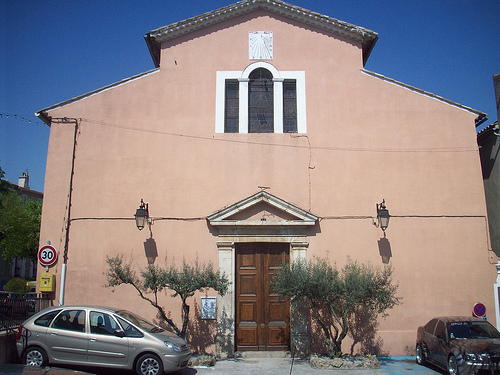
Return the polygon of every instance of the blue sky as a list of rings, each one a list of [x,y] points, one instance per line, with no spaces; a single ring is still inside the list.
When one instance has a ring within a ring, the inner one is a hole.
[[[153,63],[142,36],[151,30],[234,3],[230,0],[158,0],[138,1],[116,0],[0,0],[0,165],[11,182],[17,183],[17,179],[26,169],[30,176],[30,188],[43,192],[46,157],[50,129],[33,115],[36,111],[153,68]],[[293,4],[375,31],[380,35],[365,68],[486,113],[489,118],[485,126],[497,120],[492,75],[500,73],[500,0],[302,0],[293,0]]]

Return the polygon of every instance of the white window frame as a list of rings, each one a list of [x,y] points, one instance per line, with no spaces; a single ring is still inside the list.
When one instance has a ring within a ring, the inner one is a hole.
[[[216,114],[215,133],[224,133],[225,113],[225,84],[228,79],[239,80],[239,133],[248,133],[248,88],[249,76],[252,71],[259,68],[263,68],[268,70],[273,74],[274,90],[274,133],[283,133],[283,82],[286,80],[295,80],[296,84],[297,98],[297,133],[303,134],[307,132],[306,115],[305,71],[279,71],[270,63],[260,61],[250,64],[244,71],[217,71],[216,82]]]

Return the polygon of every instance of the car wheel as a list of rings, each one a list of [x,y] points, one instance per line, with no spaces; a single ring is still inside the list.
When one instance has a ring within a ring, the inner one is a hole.
[[[417,344],[416,349],[416,360],[417,364],[421,365],[425,365],[426,364],[426,360],[424,348],[422,344]]]
[[[46,365],[47,363],[47,355],[45,351],[41,348],[37,347],[31,347],[27,349],[25,356],[25,364],[28,366],[35,366],[42,367]]]
[[[448,359],[448,373],[451,375],[459,375],[459,373],[457,361],[455,356],[454,355],[450,355],[450,356]]]
[[[146,354],[141,356],[137,362],[136,367],[136,373],[139,375],[159,375],[163,374],[164,370],[163,369],[163,365],[160,359],[157,355],[151,354]]]

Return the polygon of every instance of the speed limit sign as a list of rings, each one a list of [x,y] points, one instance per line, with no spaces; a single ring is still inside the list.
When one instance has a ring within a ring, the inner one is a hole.
[[[55,248],[51,245],[43,245],[38,251],[38,260],[41,265],[47,267],[53,265],[57,260],[57,252]]]

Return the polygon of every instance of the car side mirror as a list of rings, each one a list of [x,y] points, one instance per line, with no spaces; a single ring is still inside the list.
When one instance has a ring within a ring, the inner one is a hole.
[[[125,337],[125,332],[121,330],[115,330],[114,333],[115,336],[120,337]]]

